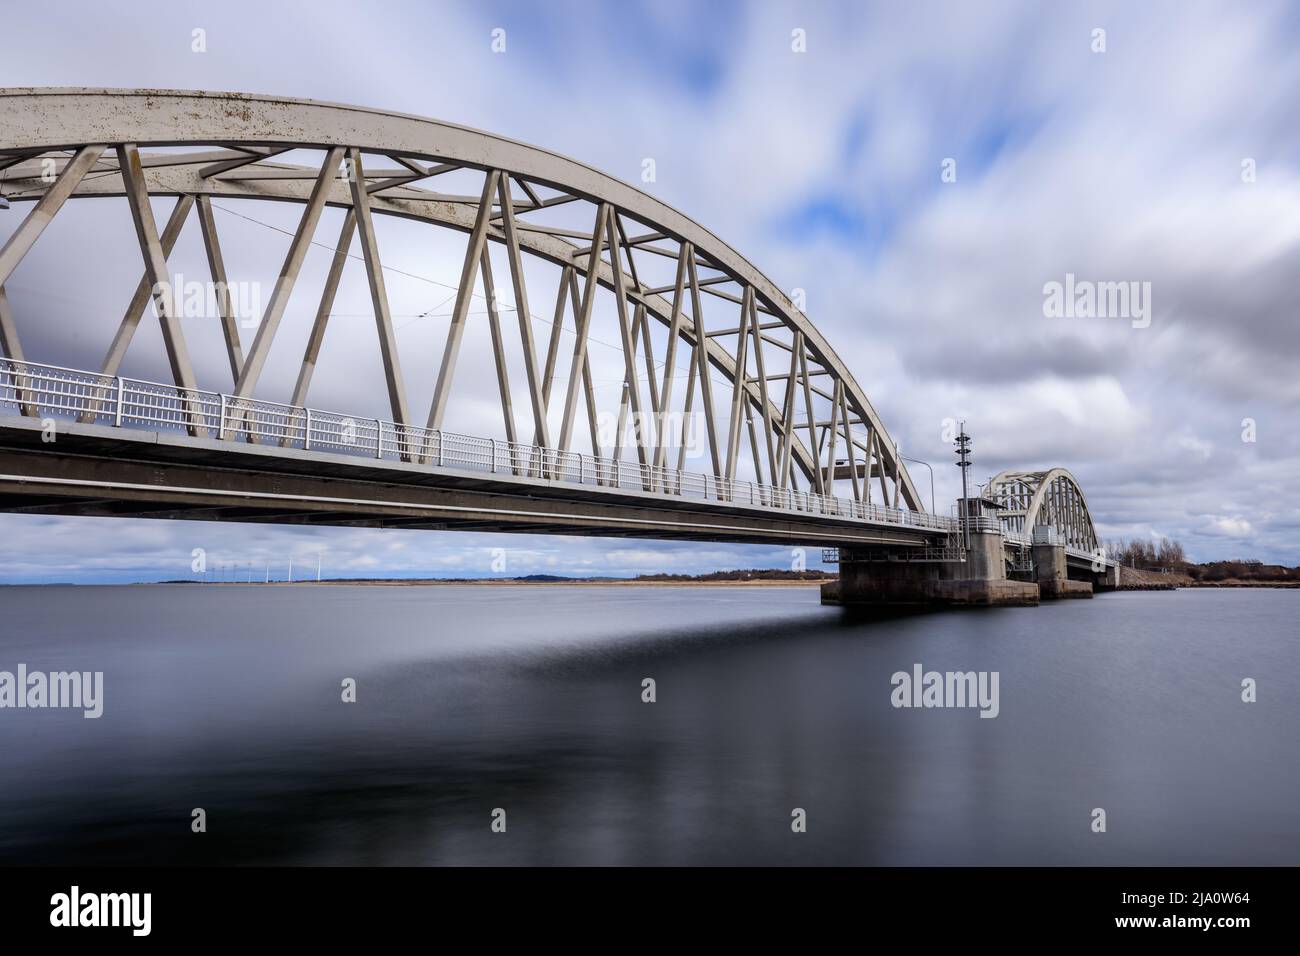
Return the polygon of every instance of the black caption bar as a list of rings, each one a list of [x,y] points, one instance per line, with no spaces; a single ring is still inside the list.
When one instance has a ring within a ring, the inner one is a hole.
[[[596,930],[656,935],[672,925],[707,927],[739,936],[808,932],[819,937],[829,930],[920,933],[927,942],[945,939],[1013,940],[1056,936],[1187,940],[1194,936],[1227,943],[1287,932],[1297,869],[1185,868],[1084,869],[1062,868],[953,869],[545,869],[194,869],[0,869],[5,939],[74,937],[79,944],[116,941],[133,943],[246,942],[273,932],[304,942],[365,941],[400,933],[439,933],[461,926],[491,935],[554,933],[570,939]]]

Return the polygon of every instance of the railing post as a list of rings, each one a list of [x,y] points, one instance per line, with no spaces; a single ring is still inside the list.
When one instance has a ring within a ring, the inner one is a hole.
[[[121,427],[123,419],[124,391],[124,379],[120,376],[115,376],[116,391],[115,408],[115,418],[114,423],[116,427]]]
[[[218,440],[224,440],[225,438],[228,403],[227,395],[221,392],[220,397],[220,403],[218,433]]]
[[[376,459],[382,459],[383,455],[382,434],[382,421],[379,419],[375,419],[376,429]]]
[[[491,466],[490,464],[491,473],[496,474],[496,439],[490,439],[490,456]]]
[[[304,434],[304,450],[310,450],[311,444],[311,412],[310,408],[304,408],[305,417]]]

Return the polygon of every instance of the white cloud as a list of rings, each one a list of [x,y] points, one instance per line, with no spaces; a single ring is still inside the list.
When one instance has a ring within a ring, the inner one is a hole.
[[[1239,516],[1210,516],[1204,529],[1206,533],[1235,538],[1244,538],[1254,533],[1250,522]]]

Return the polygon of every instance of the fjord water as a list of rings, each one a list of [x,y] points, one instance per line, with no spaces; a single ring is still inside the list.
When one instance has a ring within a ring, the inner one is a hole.
[[[1297,591],[1196,591],[1112,594],[1043,606],[858,619],[819,605],[816,588],[203,586],[0,587],[0,669],[104,671],[104,716],[85,720],[79,711],[0,709],[0,863],[530,864],[1300,864],[1300,714]],[[999,671],[999,715],[983,720],[975,709],[895,709],[890,677],[919,663],[928,671]],[[207,833],[191,833],[192,809],[206,810]],[[792,809],[807,811],[807,833],[791,832]],[[1240,700],[1245,677],[1258,681],[1258,702]],[[1107,832],[1091,832],[1093,808],[1106,809]],[[341,681],[356,679],[356,703],[341,702]],[[506,810],[506,833],[489,829],[495,808]],[[656,703],[641,701],[645,677],[656,680]]]

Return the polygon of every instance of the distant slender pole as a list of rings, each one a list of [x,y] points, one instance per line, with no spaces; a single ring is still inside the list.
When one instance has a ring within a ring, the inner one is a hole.
[[[318,560],[317,577],[316,579],[319,584],[321,578],[321,552],[318,552]]]
[[[970,448],[970,438],[965,431],[965,423],[963,420],[960,424],[960,432],[956,440],[957,447],[958,465],[962,472],[962,488],[963,492],[961,512],[964,546],[969,552],[970,546],[970,538],[969,527],[970,509],[968,496],[967,473],[971,463],[969,458]]]
[[[293,559],[291,555],[289,562],[288,577],[288,582],[292,584],[293,578]]]
[[[269,561],[265,566],[266,574],[265,579],[265,583],[269,584]]]

